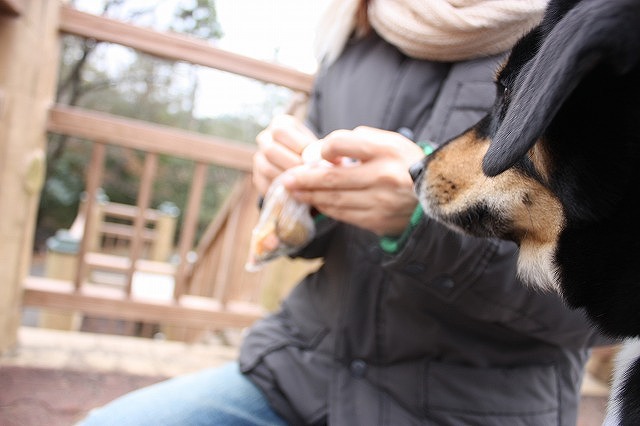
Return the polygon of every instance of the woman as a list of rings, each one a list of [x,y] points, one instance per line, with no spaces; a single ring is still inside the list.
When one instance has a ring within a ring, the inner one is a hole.
[[[576,425],[580,381],[588,348],[597,339],[581,312],[567,310],[556,295],[535,293],[516,279],[516,246],[508,242],[473,238],[453,233],[421,213],[407,169],[425,153],[409,138],[439,144],[476,122],[492,104],[494,93],[492,77],[506,50],[541,18],[545,2],[513,0],[394,0],[334,1],[321,27],[323,63],[316,81],[306,124],[289,117],[279,117],[258,136],[259,149],[254,162],[254,183],[263,194],[276,176],[286,171],[285,183],[296,198],[312,204],[322,214],[316,217],[317,237],[295,255],[310,258],[323,257],[323,267],[300,282],[282,304],[281,310],[252,326],[243,343],[238,364],[177,379],[131,394],[97,412],[85,424],[102,424],[117,419],[117,424],[424,425]],[[322,155],[330,161],[345,157],[359,160],[349,167],[300,168],[302,149],[319,137],[323,138]]]

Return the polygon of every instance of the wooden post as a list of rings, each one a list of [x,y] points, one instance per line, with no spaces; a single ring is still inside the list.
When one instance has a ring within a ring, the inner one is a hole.
[[[15,344],[21,316],[21,291],[31,260],[36,215],[40,192],[44,176],[47,109],[54,97],[59,54],[58,17],[60,5],[58,1],[11,1],[12,5],[20,3],[20,15],[0,14],[0,209],[2,216],[0,223],[0,235],[2,239],[0,246],[0,341],[0,353]]]
[[[107,195],[100,189],[98,189],[94,206],[91,217],[87,217],[88,206],[87,193],[82,193],[77,216],[69,230],[71,235],[79,240],[85,238],[89,241],[88,246],[88,250],[93,252],[101,250],[101,240],[102,236],[100,229],[104,220],[104,208],[109,200]],[[91,235],[84,235],[87,220],[91,222],[90,226],[88,227],[91,231]],[[70,279],[75,281],[75,277]]]
[[[67,230],[59,230],[54,237],[50,237],[47,241],[47,251],[45,265],[45,276],[51,278],[69,281],[74,281],[77,269],[79,245],[80,239]],[[76,331],[80,329],[82,318],[80,313],[76,311],[63,310],[57,309],[41,309],[39,313],[38,322],[39,327],[61,330],[72,330]]]
[[[95,141],[94,143],[90,161],[87,172],[86,194],[84,210],[85,217],[84,226],[83,237],[80,242],[77,266],[74,283],[76,292],[80,291],[83,284],[89,274],[88,268],[85,257],[87,253],[91,250],[92,236],[96,235],[98,231],[94,230],[94,226],[100,225],[93,220],[97,216],[94,212],[97,208],[99,187],[101,183],[104,170],[104,164],[106,153],[106,144]]]
[[[164,202],[158,207],[159,215],[155,225],[156,236],[152,243],[150,259],[155,261],[164,262],[168,262],[172,252],[177,220],[180,210],[173,202]]]
[[[126,285],[126,293],[128,297],[131,295],[133,277],[136,270],[137,261],[142,257],[143,245],[143,233],[146,223],[145,213],[149,207],[152,191],[154,177],[157,170],[158,160],[158,155],[154,153],[147,153],[145,157],[143,172],[141,178],[140,187],[137,199],[137,207],[136,216],[134,219],[134,227],[130,250],[130,266],[127,272]]]
[[[177,300],[189,290],[187,283],[187,272],[188,254],[193,249],[195,238],[197,223],[202,197],[206,183],[206,178],[208,165],[204,163],[196,163],[184,218],[178,249],[180,260],[175,276],[175,281],[174,298]]]

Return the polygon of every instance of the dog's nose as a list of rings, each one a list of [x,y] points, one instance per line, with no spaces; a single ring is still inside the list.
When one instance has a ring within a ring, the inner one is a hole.
[[[424,170],[424,159],[423,159],[419,161],[410,166],[409,171],[410,175],[414,182],[417,182],[422,174]]]

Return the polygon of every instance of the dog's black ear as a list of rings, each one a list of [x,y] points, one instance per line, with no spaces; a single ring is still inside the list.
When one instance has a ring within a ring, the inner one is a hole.
[[[515,81],[511,91],[511,102],[483,160],[483,172],[489,176],[498,175],[516,163],[535,143],[542,136],[560,108],[586,75],[597,66],[606,65],[613,78],[626,73],[638,65],[640,54],[640,3],[636,0],[587,0],[579,3],[551,29],[535,57],[524,66]]]
[[[549,33],[558,22],[573,8],[583,0],[551,0],[547,5],[543,19],[540,25],[542,31]]]

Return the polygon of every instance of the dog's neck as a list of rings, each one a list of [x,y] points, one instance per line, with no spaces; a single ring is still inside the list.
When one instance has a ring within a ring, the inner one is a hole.
[[[559,282],[559,278],[554,260],[556,246],[556,242],[542,244],[529,242],[525,239],[520,246],[520,252],[518,260],[518,275],[521,280],[528,285],[547,291],[560,291]]]

